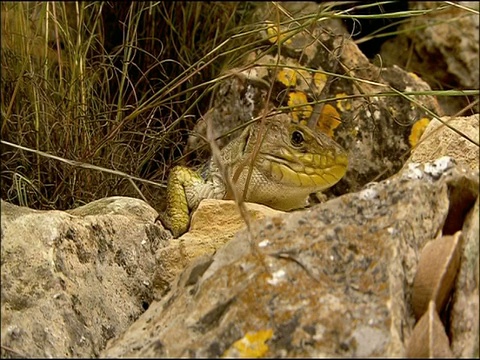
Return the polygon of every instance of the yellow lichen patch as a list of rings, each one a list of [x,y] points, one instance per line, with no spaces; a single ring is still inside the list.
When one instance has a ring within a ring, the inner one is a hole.
[[[290,39],[284,40],[288,35],[288,33],[283,32],[279,31],[279,30],[278,26],[272,23],[268,26],[267,31],[267,35],[268,39],[272,44],[276,44],[280,39],[280,41],[284,41],[285,40],[285,44],[289,44],[293,41]]]
[[[325,74],[321,73],[315,73],[314,77],[313,78],[314,84],[318,91],[322,91],[325,85],[327,80],[327,76]]]
[[[329,137],[333,137],[333,130],[338,127],[341,123],[340,116],[335,107],[329,104],[325,104],[320,115],[320,117],[317,123],[317,127],[324,133],[328,135]]]
[[[350,100],[346,99],[343,98],[347,96],[347,94],[345,93],[340,93],[335,96],[338,100],[337,101],[337,108],[341,111],[347,111],[351,110],[351,104]]]
[[[409,140],[411,147],[417,146],[416,145],[420,139],[420,138],[424,132],[430,121],[428,118],[422,118],[413,125],[411,131],[409,138]]]
[[[417,81],[421,80],[415,73],[411,72],[409,72],[408,75],[412,77],[415,82],[419,82]]]
[[[313,110],[312,106],[307,104],[308,102],[306,94],[302,92],[296,91],[289,94],[288,106],[292,107],[291,114],[295,122],[305,121],[309,119],[311,115]]]
[[[235,342],[226,350],[222,356],[223,357],[257,358],[262,357],[268,352],[269,348],[265,342],[269,340],[273,336],[273,332],[270,328],[266,330],[262,330],[255,332],[249,332],[241,339]]]
[[[283,68],[278,72],[277,76],[277,80],[284,84],[284,85],[288,87],[292,87],[296,85],[297,78],[296,77],[296,71],[292,69],[288,68]]]

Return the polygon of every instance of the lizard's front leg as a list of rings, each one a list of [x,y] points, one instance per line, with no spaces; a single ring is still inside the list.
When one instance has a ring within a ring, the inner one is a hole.
[[[197,207],[201,199],[198,195],[198,189],[205,186],[205,181],[198,173],[188,168],[180,166],[176,166],[171,171],[168,178],[167,187],[167,204],[165,213],[158,215],[157,220],[161,220],[165,228],[169,229],[175,238],[185,233],[188,229],[190,221],[190,212]]]

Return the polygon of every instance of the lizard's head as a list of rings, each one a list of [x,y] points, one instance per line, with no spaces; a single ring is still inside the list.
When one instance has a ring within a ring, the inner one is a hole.
[[[261,143],[256,162],[258,167],[264,169],[264,174],[268,175],[271,179],[286,186],[294,186],[309,189],[313,192],[324,190],[336,184],[346,173],[348,162],[347,154],[343,148],[332,139],[320,132],[316,132],[304,125],[292,123],[288,115],[280,114],[268,122],[262,134],[260,134],[260,123],[252,127],[249,135],[250,141],[247,147],[251,147],[250,152],[254,149],[257,138]]]

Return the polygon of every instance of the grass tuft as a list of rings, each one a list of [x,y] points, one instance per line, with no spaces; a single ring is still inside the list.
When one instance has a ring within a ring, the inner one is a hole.
[[[214,81],[223,69],[237,63],[248,50],[241,48],[250,42],[247,37],[232,38],[242,31],[243,24],[250,22],[255,5],[250,3],[160,2],[2,2],[1,82],[2,198],[13,203],[39,209],[65,209],[75,207],[105,196],[119,195],[143,197],[150,200],[161,197],[168,169],[181,152],[196,118],[205,111]],[[118,173],[145,180],[134,186],[131,179]]]

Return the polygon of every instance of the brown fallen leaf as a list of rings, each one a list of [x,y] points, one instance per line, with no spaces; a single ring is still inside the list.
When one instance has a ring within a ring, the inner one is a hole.
[[[444,327],[437,312],[435,303],[431,300],[429,303],[428,309],[417,323],[412,332],[406,352],[406,356],[409,358],[424,358],[447,357],[453,357],[453,354],[450,348],[448,336],[446,335]]]
[[[434,301],[436,305],[438,314],[442,312],[449,298],[459,268],[461,257],[462,233],[459,231],[452,236],[444,236],[439,239],[433,240],[426,244],[421,253],[417,271],[414,280],[412,298],[412,305],[415,316],[417,320],[426,312],[430,301]]]

